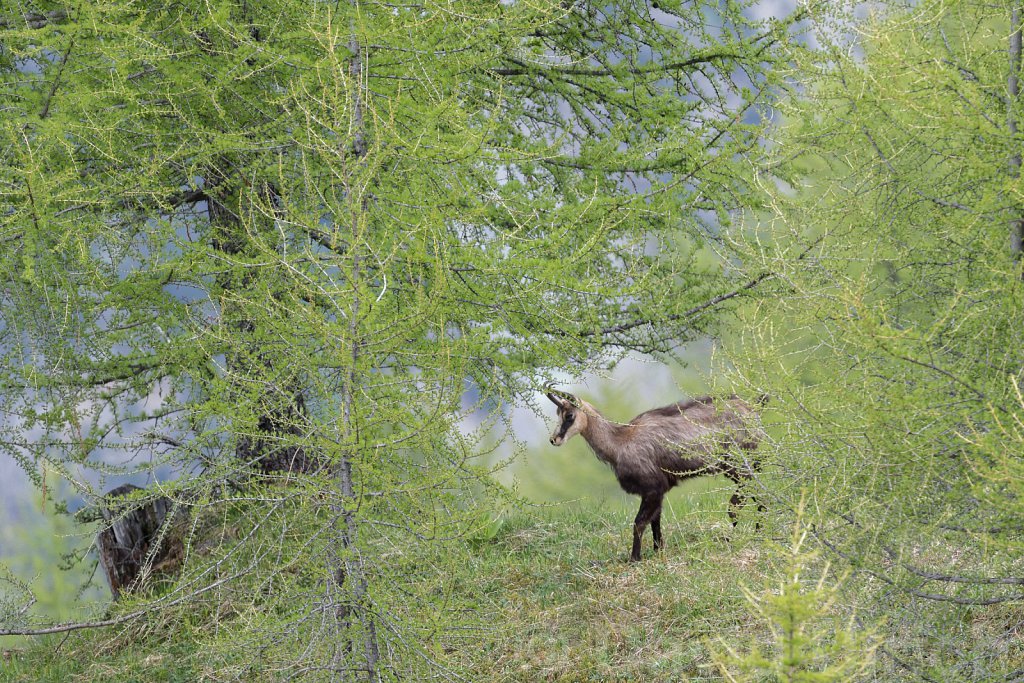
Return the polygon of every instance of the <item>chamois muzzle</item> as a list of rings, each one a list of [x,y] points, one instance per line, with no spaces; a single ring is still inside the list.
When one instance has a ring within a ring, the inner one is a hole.
[[[570,430],[576,420],[576,411],[581,408],[580,402],[574,395],[554,389],[551,385],[546,385],[546,395],[558,408],[559,425],[552,434],[548,441],[555,446],[561,446],[571,434]]]

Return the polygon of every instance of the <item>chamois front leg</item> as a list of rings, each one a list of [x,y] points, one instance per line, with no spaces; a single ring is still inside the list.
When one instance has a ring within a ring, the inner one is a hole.
[[[634,522],[632,551],[629,561],[634,562],[640,561],[641,555],[642,536],[646,528],[660,512],[662,499],[662,495],[652,495],[648,496],[644,496]],[[658,535],[660,538],[660,525],[659,523]]]
[[[663,541],[661,527],[661,516],[663,499],[659,499],[658,502],[655,514],[651,522],[651,526],[653,539],[653,546],[655,551],[661,550],[663,546]]]

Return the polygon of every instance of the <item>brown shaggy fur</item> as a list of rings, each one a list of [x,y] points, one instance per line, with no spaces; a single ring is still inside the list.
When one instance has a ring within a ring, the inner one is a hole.
[[[737,511],[746,501],[740,485],[758,469],[752,456],[763,436],[758,414],[748,403],[734,396],[722,401],[706,396],[653,409],[640,414],[624,425],[606,420],[592,405],[570,394],[552,391],[546,395],[558,408],[559,424],[549,441],[557,447],[576,434],[581,434],[599,459],[612,468],[622,489],[641,498],[640,508],[635,519],[631,561],[639,561],[643,532],[650,524],[656,551],[663,546],[660,521],[664,495],[682,480],[697,476],[723,474],[739,486],[730,501],[729,515],[735,526],[737,519]]]

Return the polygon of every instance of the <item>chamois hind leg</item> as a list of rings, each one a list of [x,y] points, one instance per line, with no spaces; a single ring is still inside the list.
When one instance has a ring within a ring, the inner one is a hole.
[[[736,527],[738,522],[738,512],[745,506],[746,498],[739,488],[733,493],[733,494],[730,500],[728,513],[733,527]]]
[[[752,474],[750,471],[731,468],[724,473],[737,487],[730,500],[728,513],[733,527],[736,528],[738,521],[738,514],[741,509],[745,507],[748,495],[745,492],[745,486]],[[764,511],[764,505],[750,494],[749,498],[753,500],[757,505],[759,511]],[[755,529],[760,529],[760,516],[755,525]]]
[[[757,497],[744,493],[742,482],[737,482],[738,487],[730,499],[729,514],[733,527],[737,526],[738,518],[738,512],[745,507],[747,498],[753,501],[756,505],[758,512],[762,513],[766,512],[766,506]],[[759,514],[755,522],[755,530],[761,530],[761,514]]]
[[[634,521],[633,538],[633,542],[630,561],[635,562],[641,560],[641,551],[642,537],[646,528],[652,521],[660,509],[661,505],[662,495],[650,495],[642,498],[640,507]]]
[[[750,479],[755,477],[760,468],[759,463],[754,452],[757,447],[756,443],[751,446],[744,446],[744,449],[749,453],[750,459],[747,463],[741,478],[734,480],[741,489]],[[760,530],[763,515],[766,511],[766,507],[763,502],[753,495],[748,496],[756,504],[758,515],[755,524],[755,530]]]
[[[767,510],[766,506],[762,501],[752,495],[751,497],[756,503],[758,514],[757,519],[755,523],[755,530],[760,530],[762,523],[762,519]]]

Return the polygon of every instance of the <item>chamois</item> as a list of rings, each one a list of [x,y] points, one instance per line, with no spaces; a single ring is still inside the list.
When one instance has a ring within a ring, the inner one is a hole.
[[[599,460],[611,466],[622,489],[642,498],[634,523],[630,561],[640,561],[643,531],[651,525],[655,551],[663,546],[660,522],[664,495],[682,480],[698,476],[723,474],[738,485],[730,500],[729,515],[733,525],[737,524],[737,510],[746,503],[741,484],[753,475],[758,465],[752,455],[763,435],[758,414],[749,404],[735,396],[721,401],[705,396],[646,411],[625,424],[614,423],[604,417],[590,404],[572,395],[548,387],[547,397],[556,405],[559,423],[549,440],[552,445],[559,446],[576,434],[581,434]],[[763,404],[768,397],[760,397],[758,403]]]

